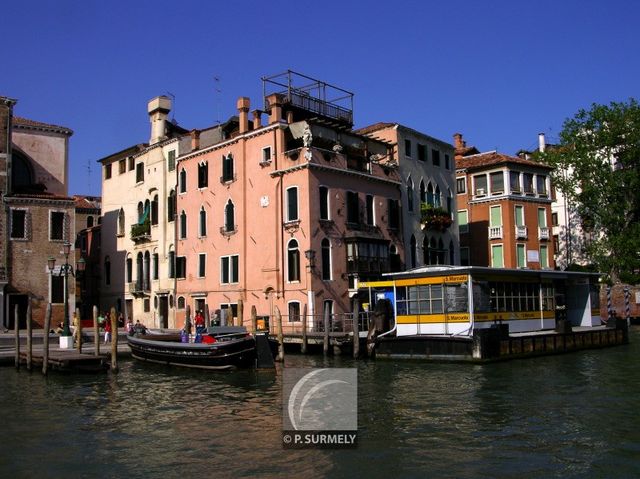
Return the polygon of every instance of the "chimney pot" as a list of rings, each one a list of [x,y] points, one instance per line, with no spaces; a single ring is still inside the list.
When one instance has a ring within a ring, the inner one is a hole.
[[[165,139],[166,125],[167,118],[172,106],[171,101],[167,96],[162,95],[154,98],[148,102],[148,110],[151,126],[151,135],[149,143],[154,144],[164,139]]]
[[[538,136],[539,146],[539,150],[542,154],[545,150],[546,144],[545,135],[544,133],[539,133]]]
[[[237,107],[239,114],[239,130],[240,134],[246,133],[249,129],[248,124],[248,114],[250,107],[250,99],[247,97],[240,97],[237,102]]]
[[[198,150],[200,147],[200,131],[196,129],[192,129],[190,133],[191,137],[191,147],[192,151]]]

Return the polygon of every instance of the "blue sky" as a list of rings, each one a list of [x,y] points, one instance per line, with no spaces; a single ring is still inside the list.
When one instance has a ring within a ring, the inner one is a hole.
[[[640,59],[637,20],[640,16],[640,2],[618,1],[446,1],[282,1],[149,1],[22,1],[7,1],[0,7],[5,41],[0,69],[0,95],[17,99],[16,115],[73,128],[70,145],[70,194],[100,194],[100,173],[97,159],[150,138],[146,102],[157,95],[170,93],[175,96],[174,117],[185,128],[203,128],[234,114],[238,96],[250,96],[253,108],[262,105],[262,78],[291,69],[355,92],[354,111],[356,128],[380,121],[398,122],[450,143],[456,131],[481,150],[497,149],[510,155],[522,148],[535,148],[539,131],[552,140],[557,137],[564,120],[592,104],[639,98]]]

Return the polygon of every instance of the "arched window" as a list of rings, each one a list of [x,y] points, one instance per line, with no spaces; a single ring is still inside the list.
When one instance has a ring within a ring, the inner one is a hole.
[[[206,188],[208,185],[208,164],[207,162],[203,162],[198,164],[198,188]]]
[[[175,278],[175,252],[171,249],[168,254],[168,278]]]
[[[205,237],[207,234],[207,215],[203,205],[202,206],[199,213],[199,237]]]
[[[144,268],[144,258],[142,252],[138,252],[136,260],[136,290],[143,290]]]
[[[133,280],[133,268],[132,259],[130,255],[128,253],[126,260],[126,282],[130,284]]]
[[[222,171],[222,182],[226,182],[233,181],[234,177],[234,166],[233,157],[230,152],[227,156],[223,156]]]
[[[14,190],[18,191],[23,187],[30,187],[34,182],[34,175],[32,166],[30,160],[21,152],[15,149],[12,153],[11,174],[11,183]]]
[[[414,186],[411,177],[409,177],[407,183],[407,192],[406,190],[407,198],[407,203],[408,211],[411,212],[414,210]]]
[[[300,302],[296,301],[291,301],[288,305],[288,321],[291,322],[297,322],[301,320],[300,313]]]
[[[87,219],[87,225],[86,223],[87,228],[89,228],[93,227],[94,223],[94,217],[92,216],[88,216]]]
[[[154,280],[158,280],[159,278],[159,255],[156,250],[153,254],[152,257],[152,279]]]
[[[402,270],[402,266],[399,254],[396,246],[392,244],[389,249],[390,271],[393,272],[397,272]]]
[[[416,239],[414,235],[412,235],[410,241],[410,250],[411,268],[415,268],[417,265],[416,252],[417,244]]]
[[[330,241],[326,238],[321,241],[322,270],[322,280],[332,280],[331,255],[331,250]]]
[[[288,282],[300,281],[300,255],[298,247],[298,243],[295,239],[291,239],[288,244]]]
[[[448,187],[447,190],[447,195],[446,199],[447,209],[448,212],[453,212],[453,199],[451,191]]]
[[[144,206],[142,202],[139,202],[137,207],[138,217],[138,224],[141,224],[144,214]]]
[[[182,193],[186,193],[187,189],[187,176],[186,171],[183,167],[180,171],[179,176],[179,192]]]
[[[421,180],[420,185],[420,192],[419,190],[420,198],[420,202],[422,203],[426,203],[427,201],[426,188],[424,182],[424,180]]]
[[[180,309],[185,309],[185,299],[183,296],[179,296],[177,302],[177,308]]]
[[[427,187],[427,203],[432,206],[434,206],[434,192],[433,187],[431,183],[429,183]]]
[[[167,202],[167,221],[169,222],[173,222],[176,214],[176,197],[175,190],[171,190],[168,197]]]
[[[330,220],[329,211],[329,189],[325,186],[319,186],[320,212],[320,220]]]
[[[151,203],[151,224],[153,225],[157,225],[158,223],[158,195],[155,195]]]
[[[180,215],[180,239],[185,239],[187,236],[187,216],[184,210],[183,210]]]
[[[225,207],[225,211],[224,228],[226,232],[231,232],[235,231],[235,210],[233,202],[229,199]]]
[[[122,208],[119,210],[118,217],[118,235],[124,235],[125,233],[125,216],[124,211]]]
[[[151,267],[150,254],[147,250],[144,255],[143,272],[143,288],[146,292],[150,290]]]
[[[104,260],[104,272],[105,284],[110,286],[111,282],[111,265],[109,256],[106,256]]]
[[[442,205],[442,197],[440,189],[438,185],[436,185],[434,195],[434,203],[433,203],[435,207],[441,207]]]

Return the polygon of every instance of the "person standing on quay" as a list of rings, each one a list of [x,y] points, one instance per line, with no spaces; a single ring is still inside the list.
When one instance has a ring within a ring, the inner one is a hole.
[[[105,330],[104,340],[105,344],[111,341],[111,332],[112,330],[111,321],[107,320],[105,321],[104,332]]]

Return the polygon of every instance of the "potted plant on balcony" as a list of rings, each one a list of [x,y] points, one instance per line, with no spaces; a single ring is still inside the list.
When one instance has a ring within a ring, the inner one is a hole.
[[[427,203],[421,203],[421,221],[424,229],[436,231],[444,231],[451,225],[453,221],[450,213],[441,207],[437,207]]]

